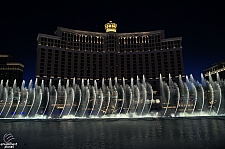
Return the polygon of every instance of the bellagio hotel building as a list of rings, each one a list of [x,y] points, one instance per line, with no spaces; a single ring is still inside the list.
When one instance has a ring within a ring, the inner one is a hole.
[[[60,27],[57,28],[54,35],[48,35],[39,33],[37,39],[38,44],[37,47],[36,72],[36,76],[39,80],[43,80],[47,81],[51,78],[56,83],[60,78],[62,82],[68,79],[72,80],[75,77],[77,81],[82,79],[87,80],[101,80],[102,78],[106,79],[117,77],[120,81],[123,77],[128,80],[133,77],[134,81],[138,75],[140,79],[144,74],[146,78],[154,87],[161,73],[162,77],[168,78],[169,72],[173,78],[177,78],[179,74],[183,75],[184,71],[183,69],[182,42],[182,37],[169,38],[165,38],[164,30],[151,31],[145,32],[119,33],[116,32],[117,24],[111,21],[105,24],[105,28],[106,32],[102,33],[100,32],[96,32],[76,30]]]

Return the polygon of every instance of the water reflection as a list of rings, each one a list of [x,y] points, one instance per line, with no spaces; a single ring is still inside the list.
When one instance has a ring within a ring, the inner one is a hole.
[[[131,120],[127,119],[113,120],[114,119],[100,120],[68,120],[64,121],[58,120],[52,121],[42,120],[32,121],[34,120],[20,121],[2,120],[0,123],[0,137],[7,133],[12,133],[15,138],[15,140],[18,144],[17,148],[58,148],[60,149],[67,148],[125,148],[196,148],[204,147],[211,148],[217,148],[222,146],[223,142],[222,136],[225,134],[225,118],[209,118],[206,117],[197,119],[193,118],[159,119],[136,119]]]

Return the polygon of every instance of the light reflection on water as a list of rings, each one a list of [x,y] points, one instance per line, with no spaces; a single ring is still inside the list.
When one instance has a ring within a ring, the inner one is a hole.
[[[97,120],[99,119],[79,120],[1,120],[0,125],[0,143],[4,142],[1,138],[5,133],[12,133],[15,138],[14,142],[19,143],[15,148],[30,148],[34,149],[53,148],[57,149],[80,148],[114,148],[158,148],[200,148],[204,147],[209,148],[217,148],[222,147],[224,140],[223,136],[225,135],[225,118],[221,117],[200,117],[196,118],[174,118],[142,119],[105,119]]]

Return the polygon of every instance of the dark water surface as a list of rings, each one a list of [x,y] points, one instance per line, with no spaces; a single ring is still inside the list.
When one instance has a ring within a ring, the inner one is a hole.
[[[0,120],[0,143],[4,143],[2,138],[5,133],[10,133],[16,138],[12,142],[17,142],[17,146],[13,148],[30,149],[60,149],[87,148],[100,149],[98,148],[127,149],[138,148],[159,149],[163,148],[166,149],[170,148],[172,149],[179,148],[183,149],[204,148],[225,148],[225,117],[197,117],[193,118],[163,118],[129,119],[103,119],[71,120],[6,120],[4,119]],[[4,148],[2,145],[0,148]]]

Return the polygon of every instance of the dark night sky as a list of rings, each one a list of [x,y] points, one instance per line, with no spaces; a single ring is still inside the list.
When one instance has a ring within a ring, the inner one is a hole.
[[[117,3],[110,1],[106,2],[88,1],[83,0],[82,2],[74,1],[73,3],[51,2],[43,2],[39,1],[25,4],[18,1],[15,3],[0,2],[3,9],[1,9],[0,38],[0,53],[6,53],[11,55],[18,61],[25,65],[24,72],[24,78],[27,82],[35,77],[36,49],[37,44],[36,40],[38,33],[41,33],[53,35],[58,25],[59,26],[72,29],[90,31],[105,32],[104,28],[104,24],[111,20],[118,24],[117,32],[131,32],[160,30],[164,30],[166,38],[182,36],[183,40],[182,44],[183,46],[184,68],[186,75],[193,74],[195,78],[199,79],[202,71],[214,63],[225,59],[224,52],[224,38],[225,32],[224,25],[225,27],[223,12],[223,3],[216,2],[212,1],[211,3],[204,2],[176,1],[163,1],[137,2],[132,3],[128,1]]]

